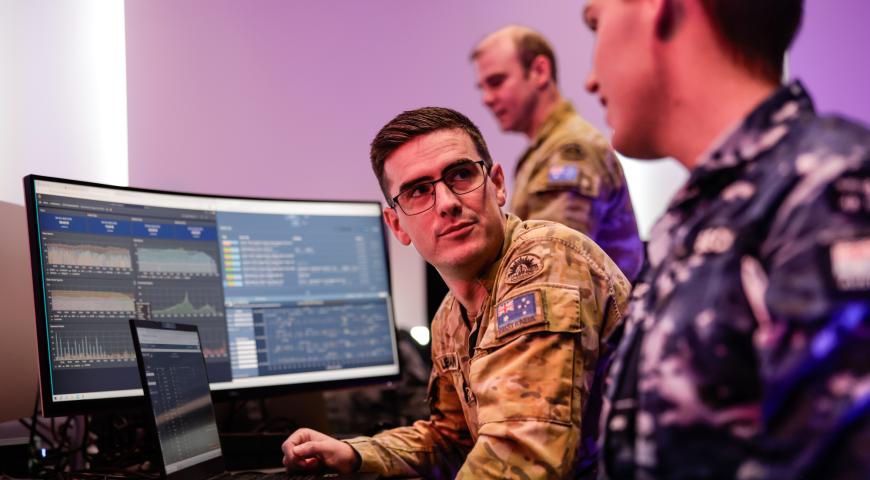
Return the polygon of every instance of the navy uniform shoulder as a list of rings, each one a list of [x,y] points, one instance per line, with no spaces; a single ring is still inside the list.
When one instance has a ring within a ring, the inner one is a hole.
[[[831,154],[860,155],[866,159],[870,154],[870,129],[861,123],[839,115],[815,116],[804,128],[800,151],[816,151],[820,154]]]
[[[793,169],[794,179],[782,179],[773,181],[787,186],[776,207],[767,238],[761,250],[763,254],[770,254],[788,245],[797,238],[825,238],[829,244],[836,238],[853,236],[860,225],[868,225],[870,216],[870,158],[870,130],[863,125],[840,116],[810,117],[798,127],[795,138],[779,149],[777,155]],[[785,171],[771,169],[768,174],[780,178]],[[822,237],[817,232],[826,232]]]

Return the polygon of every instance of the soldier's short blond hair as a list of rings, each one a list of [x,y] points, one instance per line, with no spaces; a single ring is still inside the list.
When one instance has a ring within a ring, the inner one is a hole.
[[[473,61],[482,53],[482,47],[488,39],[494,38],[496,36],[507,35],[513,42],[517,52],[517,57],[521,66],[527,75],[535,58],[539,56],[544,56],[549,61],[551,69],[551,74],[554,84],[558,83],[557,64],[553,48],[549,42],[538,32],[528,27],[516,25],[509,25],[498,30],[489,35],[475,47],[469,58]]]

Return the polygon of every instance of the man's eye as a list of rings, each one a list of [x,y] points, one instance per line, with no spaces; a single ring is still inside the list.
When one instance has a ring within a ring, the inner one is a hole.
[[[493,76],[488,78],[486,82],[488,87],[493,88],[497,88],[503,84],[506,78],[504,75]]]
[[[454,169],[449,172],[448,176],[450,180],[457,181],[466,180],[470,178],[473,174],[472,166],[462,166]]]
[[[431,193],[431,185],[427,184],[420,184],[410,187],[406,194],[412,198],[423,196]]]

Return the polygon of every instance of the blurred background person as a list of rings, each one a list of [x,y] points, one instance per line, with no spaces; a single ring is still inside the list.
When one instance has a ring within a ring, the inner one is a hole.
[[[598,130],[578,115],[571,104],[561,96],[557,83],[557,66],[553,48],[539,33],[526,27],[511,25],[490,34],[475,47],[471,56],[483,102],[491,111],[504,132],[519,132],[529,139],[529,146],[517,163],[514,187],[510,202],[510,211],[523,219],[541,219],[559,222],[589,236],[613,259],[631,281],[640,270],[644,255],[626,181],[619,162]]]
[[[781,85],[784,55],[797,31],[804,7],[801,0],[758,1],[750,0],[588,0],[584,20],[598,36],[587,88],[606,106],[615,150],[637,159],[673,156],[692,174],[653,229],[648,247],[650,267],[635,286],[624,335],[610,372],[603,452],[605,473],[612,478],[870,478],[870,457],[867,453],[870,420],[870,133],[865,127],[839,117],[818,116],[806,88],[798,80]]]

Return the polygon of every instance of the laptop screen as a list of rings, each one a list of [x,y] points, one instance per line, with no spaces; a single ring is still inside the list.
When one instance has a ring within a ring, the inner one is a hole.
[[[197,329],[192,326],[135,321],[134,326],[137,351],[146,386],[145,391],[151,407],[166,475],[221,457],[220,443],[209,388],[206,366]]]

